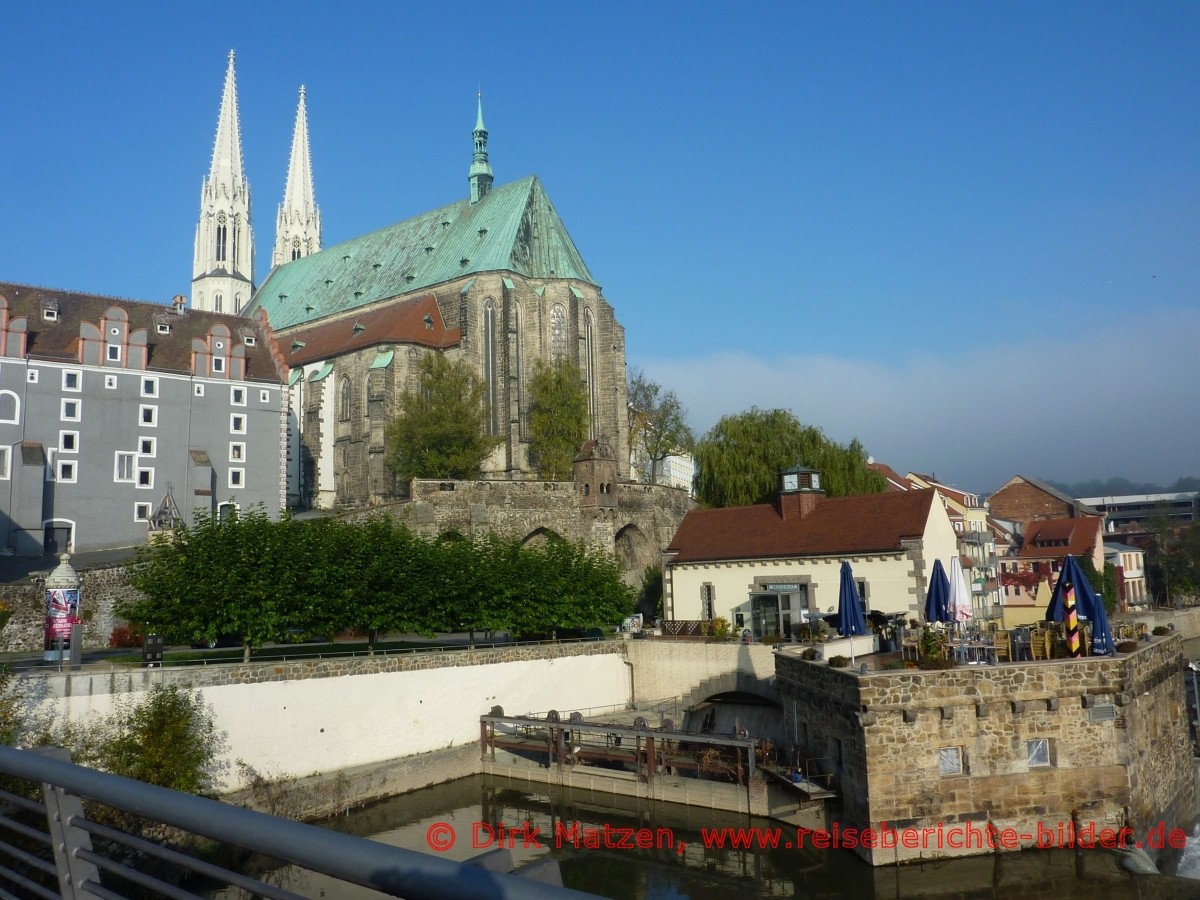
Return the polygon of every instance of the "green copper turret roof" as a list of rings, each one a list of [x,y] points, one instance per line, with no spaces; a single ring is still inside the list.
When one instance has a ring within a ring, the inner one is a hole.
[[[261,308],[267,312],[271,326],[276,330],[307,322],[478,273],[504,271],[535,279],[574,279],[597,285],[536,175],[528,177],[494,189],[473,205],[467,198],[277,267],[256,293],[245,314]]]

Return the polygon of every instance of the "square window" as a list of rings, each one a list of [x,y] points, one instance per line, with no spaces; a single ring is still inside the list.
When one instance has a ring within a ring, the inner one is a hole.
[[[47,321],[58,321],[59,317],[59,310],[51,308],[47,308],[43,310],[43,318]]]
[[[106,348],[106,357],[108,361],[117,362],[121,361],[121,346],[117,344],[108,344]]]
[[[138,468],[136,484],[139,489],[146,489],[153,488],[154,480],[154,468]]]
[[[212,369],[214,373],[223,373],[225,370],[225,361],[224,357],[213,357],[212,364]]]
[[[145,522],[149,520],[151,513],[151,503],[135,503],[134,520],[138,522]]]
[[[7,446],[0,446],[0,480],[9,480],[11,476],[11,447]]]
[[[119,451],[115,454],[114,481],[121,482],[133,482],[135,477],[136,456],[133,452]]]
[[[158,397],[158,379],[153,377],[143,377],[141,385],[141,396],[146,397]]]
[[[79,433],[75,431],[60,431],[59,447],[60,451],[68,453],[78,453]]]
[[[118,382],[116,375],[105,375],[104,380],[104,385],[106,389],[116,389]]]
[[[170,334],[171,329],[169,324],[163,323],[157,323],[156,328],[157,333],[162,335],[166,335]]]
[[[81,377],[82,373],[78,370],[67,369],[62,372],[62,390],[67,391],[77,392],[81,390]]]
[[[70,483],[76,482],[77,464],[76,460],[62,460],[57,462],[57,480],[61,482]]]
[[[139,408],[139,421],[141,425],[151,427],[157,427],[157,406],[141,405]]]
[[[27,382],[33,384],[38,383],[39,377],[39,370],[34,369],[30,369],[27,373]]]
[[[245,443],[230,443],[229,448],[229,462],[240,462],[245,460],[246,447]]]
[[[246,390],[242,387],[231,387],[230,401],[232,405],[246,406]]]
[[[245,471],[241,468],[231,468],[228,472],[228,486],[231,488],[240,488],[244,487],[245,477]]]
[[[270,392],[267,390],[260,390],[260,403],[270,403]]]
[[[61,414],[60,418],[64,421],[80,421],[81,405],[81,401],[70,399],[63,399],[61,402]]]
[[[957,747],[939,749],[939,775],[944,776],[960,775],[963,774],[963,760],[962,749]]]
[[[1029,768],[1042,767],[1047,767],[1052,766],[1049,739],[1043,738],[1027,741],[1027,759]]]
[[[139,448],[138,453],[143,456],[154,457],[156,454],[156,438],[152,437],[139,437]]]
[[[246,434],[246,417],[242,414],[232,414],[230,418],[230,432],[234,434]]]
[[[194,387],[194,395],[198,397],[202,397],[205,395],[204,384],[196,384]]]

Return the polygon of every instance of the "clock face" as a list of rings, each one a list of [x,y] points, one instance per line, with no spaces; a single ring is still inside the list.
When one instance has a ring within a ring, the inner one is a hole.
[[[811,477],[811,485],[814,490],[820,488],[820,477],[818,473],[813,473]]]
[[[783,477],[783,490],[798,490],[798,475],[793,473],[791,474],[785,474]]]

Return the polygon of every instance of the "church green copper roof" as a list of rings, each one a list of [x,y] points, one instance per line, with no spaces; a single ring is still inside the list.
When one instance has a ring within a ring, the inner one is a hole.
[[[534,279],[573,279],[596,284],[536,175],[491,190],[475,205],[465,199],[277,267],[255,295],[245,314],[260,308],[266,310],[272,328],[278,330],[482,272],[508,271]]]

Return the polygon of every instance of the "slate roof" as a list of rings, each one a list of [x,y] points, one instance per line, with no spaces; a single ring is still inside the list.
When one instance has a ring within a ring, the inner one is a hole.
[[[292,331],[284,341],[283,354],[289,366],[297,366],[380,344],[413,344],[442,350],[461,342],[461,329],[447,328],[433,294],[408,299],[355,316],[346,316],[305,329]],[[424,320],[429,316],[429,328]]]
[[[822,498],[807,516],[783,519],[773,503],[723,509],[694,510],[687,513],[666,552],[675,554],[673,562],[697,562],[903,551],[903,541],[921,538],[924,532],[937,491],[892,492],[837,498]]]
[[[277,267],[256,293],[247,310],[266,309],[273,328],[280,330],[482,272],[510,271],[529,278],[570,279],[596,284],[536,175],[493,189],[475,205],[464,199]]]
[[[1102,535],[1101,529],[1102,519],[1095,517],[1061,518],[1033,521],[1027,525],[1022,546],[1018,554],[1021,559],[1057,559],[1069,554],[1078,557],[1091,554]]]
[[[128,314],[130,331],[146,329],[148,345],[147,371],[192,374],[192,340],[206,338],[212,326],[219,323],[229,328],[234,341],[242,341],[242,332],[253,334],[254,344],[245,346],[246,376],[248,381],[282,382],[282,378],[272,357],[274,342],[271,332],[256,319],[232,314],[199,311],[188,308],[180,316],[168,305],[24,285],[0,282],[0,296],[7,298],[11,318],[26,316],[28,335],[26,347],[28,358],[70,362],[79,359],[80,322],[86,321],[99,325],[105,311],[117,306]],[[43,302],[56,305],[58,321],[46,321],[43,316]],[[158,323],[170,325],[169,335],[158,334]]]

